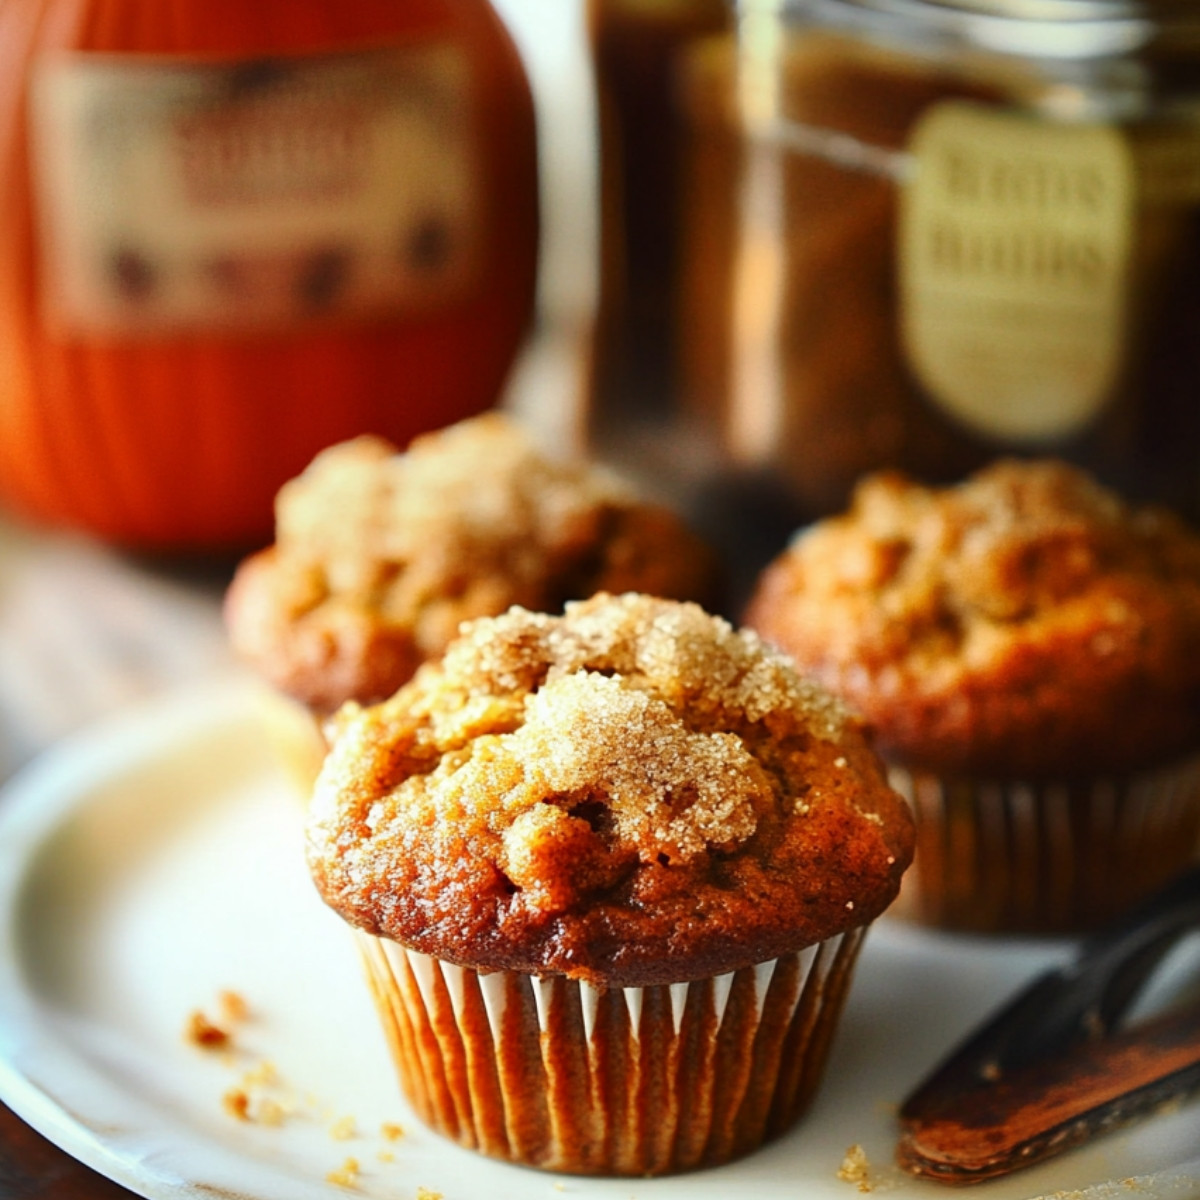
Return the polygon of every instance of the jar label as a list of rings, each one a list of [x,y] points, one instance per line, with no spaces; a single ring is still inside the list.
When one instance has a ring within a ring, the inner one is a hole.
[[[125,333],[223,327],[253,330],[421,309],[447,302],[470,285],[481,255],[477,149],[470,116],[468,62],[454,46],[428,44],[367,52],[215,64],[73,53],[43,60],[36,71],[31,99],[31,130],[40,227],[43,305],[48,321],[78,332]]]
[[[902,194],[899,236],[901,332],[908,362],[931,399],[974,432],[1000,439],[1042,444],[1081,432],[1104,407],[1124,361],[1135,182],[1132,158],[1122,134],[1107,126],[1059,124],[956,100],[933,108],[917,126],[911,145],[917,168]]]

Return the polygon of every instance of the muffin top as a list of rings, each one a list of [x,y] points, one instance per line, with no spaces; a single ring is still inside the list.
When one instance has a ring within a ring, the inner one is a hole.
[[[673,513],[638,499],[625,484],[597,467],[547,458],[518,424],[494,412],[419,438],[403,453],[381,438],[364,437],[326,449],[276,497],[276,543],[240,564],[226,597],[225,615],[234,649],[273,685],[319,712],[329,712],[348,699],[368,703],[388,697],[425,660],[441,652],[464,619],[503,612],[511,605],[556,612],[568,598],[584,598],[599,590],[635,590],[684,599],[704,600],[713,584],[713,556]]]
[[[628,594],[570,603],[561,617],[519,609],[469,624],[439,662],[426,664],[396,696],[373,708],[349,705],[333,722],[333,742],[312,801],[308,834],[309,863],[321,895],[350,923],[428,954],[474,968],[561,974],[612,987],[688,981],[770,959],[871,921],[892,901],[912,852],[912,823],[906,806],[888,786],[854,716],[748,631],[738,631],[694,605]]]
[[[942,773],[1064,779],[1154,766],[1200,747],[1200,539],[1165,510],[1132,507],[1079,471],[1055,460],[1001,460],[954,487],[932,490],[895,473],[876,474],[859,484],[848,512],[804,529],[762,575],[745,614],[745,621],[864,714],[885,757]]]

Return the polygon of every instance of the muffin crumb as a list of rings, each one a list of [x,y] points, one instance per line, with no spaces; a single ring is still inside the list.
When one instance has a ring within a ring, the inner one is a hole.
[[[222,1098],[222,1105],[227,1113],[239,1120],[248,1122],[250,1118],[250,1098],[247,1092],[239,1086],[226,1091]]]
[[[185,1023],[184,1040],[200,1048],[213,1050],[231,1048],[233,1039],[232,1028],[248,1019],[249,1009],[243,997],[235,991],[227,989],[219,992],[217,996],[217,1005],[220,1015],[219,1020],[213,1020],[200,1008],[190,1013]]]
[[[218,1003],[221,1014],[225,1021],[235,1025],[246,1021],[249,1016],[249,1007],[243,996],[236,991],[227,989],[218,993]]]
[[[277,1069],[273,1061],[267,1059],[263,1059],[243,1074],[242,1081],[243,1085],[249,1088],[256,1087],[267,1087],[272,1086],[278,1082],[278,1074]]]
[[[848,1148],[836,1175],[839,1180],[856,1185],[858,1192],[868,1193],[873,1190],[870,1180],[870,1167],[866,1153],[860,1144],[855,1143]]]
[[[403,1137],[405,1132],[403,1127],[399,1124],[394,1122],[385,1122],[381,1124],[380,1131],[385,1140],[392,1142],[398,1141]]]
[[[257,1111],[257,1119],[260,1124],[270,1127],[276,1127],[281,1126],[290,1114],[290,1109],[283,1103],[271,1097],[263,1097],[259,1103]]]
[[[358,1159],[351,1157],[347,1157],[339,1168],[330,1171],[326,1176],[327,1182],[349,1189],[357,1188],[361,1169]]]
[[[353,1116],[347,1115],[337,1119],[329,1126],[329,1133],[332,1139],[340,1141],[351,1140],[357,1136],[356,1120]]]
[[[221,1106],[226,1114],[241,1122],[254,1123],[264,1127],[280,1127],[298,1111],[299,1101],[291,1091],[283,1086],[277,1067],[272,1060],[263,1058],[241,1071],[236,1083],[226,1088],[220,1099]],[[217,1026],[198,1009],[188,1020],[188,1039],[206,1049],[223,1048],[228,1052],[221,1057],[225,1066],[235,1070],[245,1059],[245,1055],[234,1052],[229,1031]],[[250,1009],[238,993],[226,992],[219,995],[218,1003],[225,1015],[236,1021],[248,1020]]]
[[[211,1021],[202,1010],[196,1010],[188,1015],[183,1038],[191,1044],[204,1049],[222,1049],[228,1047],[231,1041],[231,1035],[229,1031]]]

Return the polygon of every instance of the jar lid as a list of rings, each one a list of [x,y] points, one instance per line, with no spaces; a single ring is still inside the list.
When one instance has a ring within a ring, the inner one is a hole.
[[[931,35],[960,41],[1000,52],[1047,58],[1084,58],[1133,54],[1152,46],[1200,49],[1200,6],[1192,0],[734,0],[742,16],[774,9],[782,19],[801,19],[807,14],[833,23],[872,25],[882,20],[925,29]]]

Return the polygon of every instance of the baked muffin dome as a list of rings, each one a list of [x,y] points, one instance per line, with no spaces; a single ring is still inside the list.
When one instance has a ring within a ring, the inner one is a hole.
[[[639,987],[692,980],[762,962],[868,923],[891,903],[912,853],[912,822],[852,715],[756,638],[693,605],[631,594],[570,603],[561,617],[519,609],[470,623],[438,663],[427,664],[394,698],[369,709],[348,706],[334,723],[334,738],[309,811],[308,852],[313,876],[324,899],[355,927],[449,962],[484,970],[554,973],[606,986]]]
[[[603,591],[637,590],[682,599],[707,600],[714,586],[714,556],[671,511],[643,501],[613,475],[584,463],[552,460],[513,420],[493,412],[417,438],[403,454],[382,438],[364,437],[329,448],[279,491],[276,507],[276,543],[241,563],[226,596],[226,619],[234,649],[278,689],[322,714],[351,699],[367,703],[388,697],[426,659],[440,653],[464,619],[502,612],[515,603],[534,610],[558,611],[565,600]]]
[[[1131,506],[1078,470],[1057,461],[1000,460],[956,487],[932,490],[895,473],[880,473],[860,483],[848,512],[805,529],[763,574],[745,614],[745,621],[864,714],[885,757],[943,773],[1035,778],[1128,771],[1161,763],[1200,746],[1200,539],[1167,511]]]

